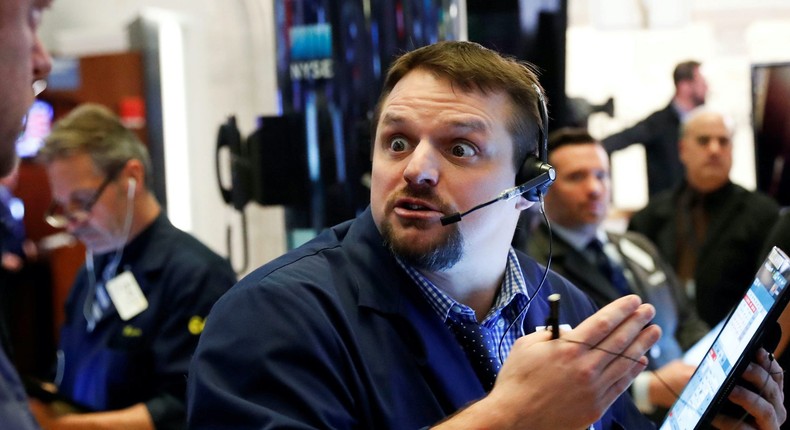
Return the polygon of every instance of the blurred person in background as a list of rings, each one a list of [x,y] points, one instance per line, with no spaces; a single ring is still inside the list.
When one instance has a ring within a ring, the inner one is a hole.
[[[636,213],[630,220],[629,229],[647,236],[656,245],[666,261],[672,265],[688,296],[695,304],[699,316],[712,327],[721,321],[737,303],[753,280],[756,266],[762,259],[760,253],[770,229],[778,218],[779,207],[775,201],[760,192],[750,191],[730,181],[729,175],[732,165],[732,139],[734,124],[730,118],[718,112],[702,107],[691,113],[683,128],[678,151],[685,168],[685,180],[672,190],[668,190],[652,198],[646,207]]]
[[[73,284],[66,303],[65,321],[60,333],[56,383],[58,394],[84,409],[81,413],[63,413],[45,402],[32,401],[33,410],[43,427],[50,429],[122,428],[127,429],[185,429],[185,393],[188,364],[203,328],[203,320],[214,303],[236,280],[230,263],[193,237],[172,225],[151,190],[152,174],[150,157],[144,144],[108,108],[94,104],[82,104],[55,124],[39,154],[49,176],[53,199],[47,218],[51,226],[65,228],[86,246],[86,261]]]
[[[696,61],[687,61],[677,64],[673,72],[675,91],[673,98],[666,107],[653,113],[629,128],[609,136],[601,141],[603,146],[609,154],[637,143],[643,144],[645,148],[647,167],[648,190],[649,198],[664,190],[670,189],[681,181],[684,175],[683,166],[679,159],[677,145],[680,128],[691,110],[705,103],[708,88],[706,80],[700,71],[701,64]]]
[[[608,156],[600,143],[583,129],[565,128],[553,132],[549,138],[548,162],[558,170],[557,179],[545,196],[546,214],[550,222],[551,236],[546,223],[537,224],[527,236],[528,241],[517,246],[539,261],[546,262],[551,254],[551,268],[588,294],[600,308],[625,295],[636,294],[656,308],[656,315],[652,322],[662,328],[662,338],[648,353],[650,360],[647,370],[639,375],[632,385],[631,394],[640,410],[657,422],[661,422],[666,411],[686,384],[696,367],[681,362],[682,353],[708,332],[709,328],[696,314],[693,305],[686,296],[671,267],[661,257],[657,249],[646,237],[634,232],[622,234],[604,230],[603,225],[608,213],[611,193],[611,185]]]

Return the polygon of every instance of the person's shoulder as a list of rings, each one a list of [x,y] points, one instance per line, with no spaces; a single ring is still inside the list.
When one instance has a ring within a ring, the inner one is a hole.
[[[680,191],[677,187],[661,191],[650,197],[644,209],[650,209],[654,210],[660,207],[665,207],[668,205],[674,205],[675,200],[676,201]]]
[[[772,225],[779,219],[780,211],[780,206],[773,198],[758,190],[749,190],[735,183],[731,183],[730,197],[731,201],[730,206],[734,204],[737,208],[737,217],[755,228],[764,229],[766,224]]]
[[[615,238],[620,244],[624,240],[626,240],[649,254],[654,259],[661,258],[660,254],[654,242],[644,234],[640,232],[631,230],[620,233],[608,233],[610,238]]]
[[[614,242],[619,242],[623,240],[627,240],[643,248],[652,244],[649,238],[643,234],[639,232],[627,230],[623,232],[607,232],[608,238]]]
[[[204,293],[210,295],[225,291],[237,281],[236,273],[228,259],[220,255],[193,235],[177,228],[165,216],[160,216],[149,229],[142,233],[133,245],[136,270],[154,282],[160,282],[181,294]]]
[[[665,190],[650,197],[649,200],[645,206],[634,213],[630,220],[630,224],[645,222],[656,219],[662,219],[674,212],[674,209],[676,197],[676,190]],[[631,229],[629,225],[629,230]]]
[[[278,288],[283,285],[292,285],[298,283],[319,283],[322,279],[326,279],[335,268],[331,265],[332,258],[329,254],[344,253],[342,242],[335,229],[327,229],[318,236],[300,246],[281,255],[257,268],[240,280],[234,290],[257,289],[267,289]]]
[[[154,238],[155,247],[172,261],[178,261],[183,264],[197,267],[201,267],[207,265],[211,266],[228,264],[227,259],[221,256],[207,245],[196,237],[189,233],[179,229],[174,226],[170,225],[161,230]]]
[[[259,322],[282,318],[284,314],[297,314],[309,319],[316,318],[340,299],[338,282],[334,280],[343,276],[337,273],[346,269],[335,264],[344,252],[341,242],[327,238],[328,232],[264,264],[243,277],[218,300],[211,312],[224,318],[239,319],[249,318]]]
[[[677,111],[674,107],[671,102],[669,104],[662,108],[653,112],[646,117],[645,121],[654,121],[669,122],[674,120],[679,122],[679,115]]]
[[[772,210],[778,213],[780,208],[779,204],[770,196],[758,190],[748,190],[741,186],[736,184],[733,185],[743,194],[745,200],[750,204],[757,205],[760,210]]]

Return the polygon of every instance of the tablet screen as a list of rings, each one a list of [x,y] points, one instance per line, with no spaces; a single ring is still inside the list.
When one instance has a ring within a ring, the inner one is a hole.
[[[690,430],[703,427],[710,422],[727,396],[734,381],[741,373],[750,360],[748,352],[753,351],[756,346],[758,335],[768,322],[773,323],[781,313],[787,303],[786,285],[790,276],[790,261],[782,251],[774,247],[759,270],[754,281],[735,309],[730,314],[718,336],[710,347],[685,388],[669,412],[660,430]]]

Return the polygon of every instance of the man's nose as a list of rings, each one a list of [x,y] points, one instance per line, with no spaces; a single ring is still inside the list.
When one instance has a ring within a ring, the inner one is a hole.
[[[33,76],[35,80],[45,79],[50,74],[52,67],[52,59],[49,53],[36,35],[33,50]]]
[[[603,193],[605,185],[602,179],[597,177],[594,175],[590,175],[586,182],[588,193],[597,196]]]
[[[710,152],[716,154],[720,153],[723,149],[724,145],[724,141],[720,139],[715,138],[711,140],[708,146],[709,153]]]
[[[423,141],[418,143],[414,150],[410,155],[403,174],[405,180],[411,185],[428,186],[434,186],[438,183],[439,175],[440,154],[435,149],[429,142]]]

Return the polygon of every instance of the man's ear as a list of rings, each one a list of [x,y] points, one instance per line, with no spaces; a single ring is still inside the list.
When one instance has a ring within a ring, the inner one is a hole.
[[[145,170],[143,165],[141,161],[134,159],[130,159],[126,164],[121,174],[130,179],[134,179],[136,186],[139,190],[139,188],[145,185]]]

